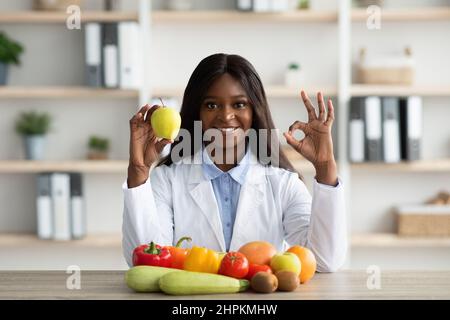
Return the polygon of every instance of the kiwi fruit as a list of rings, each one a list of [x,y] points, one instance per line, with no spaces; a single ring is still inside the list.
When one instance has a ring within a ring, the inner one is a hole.
[[[252,289],[256,292],[261,293],[270,293],[275,292],[278,286],[278,280],[276,276],[270,273],[266,272],[258,272],[252,277],[251,282],[250,284]]]
[[[278,271],[275,275],[278,281],[278,290],[281,291],[294,291],[299,285],[299,276],[295,273],[291,271],[287,271],[283,270],[282,271]]]

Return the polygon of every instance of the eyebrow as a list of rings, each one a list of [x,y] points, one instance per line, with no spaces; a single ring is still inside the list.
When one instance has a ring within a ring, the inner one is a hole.
[[[204,100],[209,99],[215,99],[220,98],[222,97],[212,96],[208,96],[204,97]],[[247,98],[247,96],[245,95],[236,95],[232,96],[232,98]]]

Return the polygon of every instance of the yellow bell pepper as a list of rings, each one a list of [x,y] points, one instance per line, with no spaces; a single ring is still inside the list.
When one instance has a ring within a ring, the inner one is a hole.
[[[219,269],[221,260],[218,253],[213,250],[201,247],[194,246],[190,250],[185,260],[183,269],[189,271],[201,272],[217,274]]]

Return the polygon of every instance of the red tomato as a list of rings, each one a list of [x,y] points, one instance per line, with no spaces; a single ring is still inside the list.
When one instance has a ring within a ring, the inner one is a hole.
[[[260,272],[267,272],[271,274],[272,274],[272,270],[271,270],[270,266],[266,265],[250,264],[249,266],[249,270],[246,277],[245,278],[249,280],[257,273]]]
[[[232,277],[239,279],[243,278],[247,275],[249,268],[249,264],[247,259],[242,253],[236,252],[228,252],[223,258],[219,270],[219,274]]]

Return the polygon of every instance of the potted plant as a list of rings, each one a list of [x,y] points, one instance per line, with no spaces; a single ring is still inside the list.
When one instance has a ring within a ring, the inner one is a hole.
[[[21,113],[16,123],[16,132],[22,136],[23,136],[24,140],[26,159],[31,160],[41,160],[43,159],[45,143],[45,135],[49,130],[51,119],[49,114],[45,113],[39,113],[35,111]]]
[[[0,31],[0,85],[5,85],[6,83],[8,72],[8,68],[9,64],[13,64],[20,65],[19,55],[23,52],[23,48],[21,44],[11,39],[4,33]]]
[[[91,136],[89,139],[88,146],[89,150],[88,155],[88,159],[93,160],[103,160],[108,159],[109,145],[110,145],[109,140],[109,139],[97,136]]]
[[[285,82],[286,86],[291,87],[297,87],[303,85],[304,80],[303,73],[299,64],[295,62],[291,62],[288,66],[286,71],[285,78]]]

